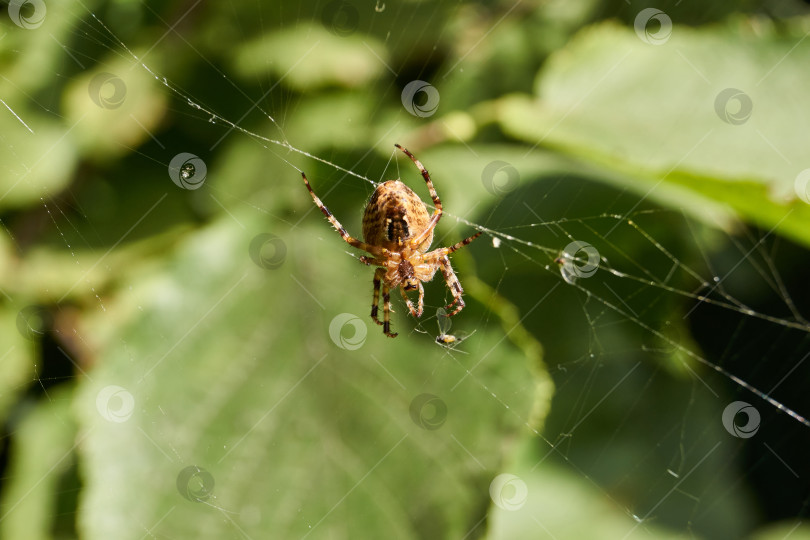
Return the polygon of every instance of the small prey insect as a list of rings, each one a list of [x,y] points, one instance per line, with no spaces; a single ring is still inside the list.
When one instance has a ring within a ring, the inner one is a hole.
[[[428,172],[417,158],[406,149],[397,144],[395,146],[408,156],[420,171],[429,190],[434,206],[434,212],[430,216],[426,206],[411,189],[399,180],[389,180],[377,185],[365,208],[362,224],[364,242],[352,237],[315,194],[304,172],[301,176],[315,203],[345,241],[352,246],[371,254],[360,258],[364,264],[378,267],[375,272],[371,317],[377,324],[382,325],[384,334],[395,338],[398,334],[390,331],[390,291],[399,287],[403,298],[412,316],[421,317],[424,306],[424,291],[422,283],[431,281],[436,271],[440,269],[454,300],[446,307],[451,317],[461,311],[465,305],[462,297],[463,289],[451,266],[448,255],[468,244],[482,234],[479,232],[451,246],[428,251],[433,240],[434,230],[442,215],[442,205]],[[405,292],[418,289],[418,298],[416,308]],[[379,320],[378,310],[381,288],[383,305],[383,321]]]
[[[464,333],[458,335],[450,334],[451,322],[447,313],[444,308],[438,308],[436,312],[436,317],[439,329],[439,335],[435,338],[435,342],[439,345],[448,350],[455,350],[458,345],[472,335],[475,331],[468,335]]]

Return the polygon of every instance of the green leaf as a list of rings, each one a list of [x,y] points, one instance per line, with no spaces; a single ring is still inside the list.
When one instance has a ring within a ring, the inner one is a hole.
[[[751,536],[752,540],[779,540],[790,537],[793,540],[810,540],[810,527],[800,522],[796,523],[791,520],[786,520],[774,524],[768,525],[758,530]]]
[[[161,87],[150,73],[135,64],[126,56],[105,63],[104,67],[72,80],[63,95],[64,106],[67,112],[67,123],[70,127],[66,135],[77,144],[86,157],[97,162],[106,162],[128,154],[141,144],[154,138],[167,107],[167,96],[161,91]],[[136,55],[144,52],[135,50]]]
[[[36,349],[35,340],[28,328],[41,331],[39,324],[43,322],[36,316],[38,312],[36,306],[30,307],[21,301],[21,296],[16,303],[4,305],[0,310],[0,324],[5,330],[0,335],[0,372],[0,419],[5,420],[7,413],[17,399],[36,378],[36,364],[34,358]],[[8,238],[0,237],[0,250],[3,254],[0,258],[0,283],[6,284],[14,279],[19,271],[18,264],[11,242]],[[0,287],[4,295],[9,296],[8,287]],[[28,317],[34,315],[33,319],[29,321]]]
[[[600,453],[600,458],[611,464],[607,469],[613,474],[613,486],[607,487],[577,467],[559,444],[551,448],[528,436],[519,444],[514,461],[490,484],[491,505],[486,540],[507,540],[527,538],[585,538],[597,540],[631,537],[645,539],[672,538],[693,538],[692,534],[675,530],[663,505],[679,505],[685,515],[694,515],[693,501],[684,500],[683,492],[676,490],[680,485],[691,486],[687,481],[690,474],[673,475],[670,483],[653,486],[645,484],[644,495],[634,495],[634,488],[627,486],[626,471],[640,463],[632,457],[637,450],[636,444],[628,440],[617,450]],[[750,509],[744,497],[723,497],[728,494],[722,487],[733,481],[733,476],[722,467],[731,459],[731,450],[721,447],[719,443],[712,450],[703,450],[693,466],[704,468],[697,474],[708,474],[714,479],[722,478],[702,496],[721,505],[720,523],[708,529],[717,536],[741,537],[751,524]],[[631,509],[634,500],[647,511],[647,515],[634,515]]]
[[[0,350],[5,351],[0,357],[0,418],[5,418],[7,412],[16,399],[35,378],[35,369],[33,359],[34,343],[26,340],[17,330],[20,316],[18,311],[4,307],[0,312],[0,323],[5,330],[0,337]]]
[[[9,467],[5,477],[0,518],[0,535],[4,538],[23,538],[33,540],[53,538],[52,533],[55,522],[64,518],[59,515],[58,498],[71,495],[62,491],[61,482],[65,474],[75,462],[76,426],[70,410],[74,387],[65,385],[51,390],[49,398],[32,407],[21,408],[20,421],[13,423],[14,436],[11,445]]]
[[[622,538],[633,530],[632,537],[645,539],[664,538],[689,538],[684,534],[677,534],[659,526],[647,524],[637,524],[632,517],[622,512],[621,508],[606,497],[584,478],[571,471],[552,466],[545,466],[534,472],[529,472],[530,464],[523,469],[517,470],[517,474],[506,473],[500,482],[496,479],[494,496],[499,502],[491,507],[487,540],[509,540],[525,538],[588,538],[593,540]],[[520,498],[522,492],[521,483],[525,484],[527,493],[525,500]]]
[[[537,98],[510,96],[503,99],[498,108],[501,125],[507,132],[530,143],[553,147],[623,174],[625,183],[666,205],[685,206],[685,193],[728,206],[746,219],[810,245],[810,204],[804,203],[796,186],[799,173],[808,167],[804,130],[810,121],[810,108],[802,90],[810,83],[808,48],[794,47],[805,31],[781,37],[768,27],[754,27],[754,22],[741,21],[729,28],[708,27],[698,30],[675,26],[667,43],[657,46],[644,43],[632,30],[609,22],[584,30],[564,49],[552,56],[538,79]],[[750,98],[750,117],[745,109]]]
[[[372,271],[346,255],[347,247],[313,208],[308,218],[293,230],[267,230],[248,213],[223,220],[190,237],[164,267],[145,271],[92,321],[87,321],[91,335],[100,335],[98,368],[84,384],[76,409],[87,437],[80,452],[85,485],[78,524],[84,538],[140,538],[147,529],[159,537],[224,537],[236,535],[291,537],[345,535],[352,537],[462,537],[480,518],[487,499],[485,487],[502,460],[503,437],[524,428],[531,409],[546,411],[551,390],[546,379],[532,378],[528,358],[505,338],[504,329],[473,300],[453,322],[455,334],[477,330],[452,353],[434,343],[438,330],[433,312],[449,298],[442,283],[428,285],[426,314],[414,332],[402,301],[394,298],[396,339],[387,338],[368,318]],[[279,265],[271,270],[256,266],[247,251],[257,233],[276,234],[287,251],[266,244],[265,259]],[[353,323],[368,332],[354,351],[336,345],[353,342]],[[329,330],[335,318],[347,312],[352,323]],[[533,351],[534,372],[539,368],[539,351]]]
[[[26,110],[17,107],[15,114],[35,127],[36,135],[29,132],[12,114],[5,114],[0,119],[0,130],[7,134],[13,143],[0,147],[0,159],[3,173],[0,177],[0,203],[3,208],[18,208],[41,203],[42,196],[48,193],[58,193],[69,183],[77,159],[76,148],[60,127],[50,120],[37,119]]]
[[[277,32],[270,32],[239,47],[234,54],[235,68],[240,75],[250,79],[270,73],[292,88],[303,90],[332,85],[353,88],[362,87],[380,76],[386,70],[387,52],[384,46],[375,38],[365,35],[340,36],[332,33],[322,26],[314,24],[302,24]]]

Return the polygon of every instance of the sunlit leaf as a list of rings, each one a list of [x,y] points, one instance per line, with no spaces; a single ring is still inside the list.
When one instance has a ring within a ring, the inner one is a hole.
[[[810,81],[805,67],[810,58],[807,48],[793,48],[795,40],[777,36],[767,29],[754,29],[741,22],[736,28],[715,27],[697,30],[675,26],[669,40],[658,46],[643,42],[632,30],[609,22],[585,30],[564,49],[552,56],[538,78],[537,98],[514,96],[505,98],[499,109],[504,130],[530,143],[557,148],[626,175],[628,184],[664,203],[673,200],[658,188],[670,186],[680,187],[727,206],[757,224],[810,244],[810,197],[797,187],[797,178],[808,166],[802,132],[810,120],[810,110],[802,90]]]

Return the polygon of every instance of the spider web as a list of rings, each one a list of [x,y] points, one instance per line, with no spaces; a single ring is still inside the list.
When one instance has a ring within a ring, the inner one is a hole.
[[[628,260],[638,275],[611,267],[606,257],[600,256],[599,269],[621,279],[696,301],[696,308],[702,303],[759,319],[785,328],[810,334],[810,325],[798,311],[763,243],[770,233],[763,234],[758,238],[746,238],[753,245],[745,245],[733,236],[729,236],[742,257],[739,263],[749,263],[774,292],[779,295],[791,314],[793,320],[762,313],[750,308],[724,289],[721,276],[702,277],[698,271],[680,261],[637,223],[640,217],[666,211],[660,210],[643,210],[622,215],[606,214],[592,217],[560,219],[494,229],[469,220],[445,210],[444,214],[487,234],[505,247],[548,272],[559,273],[563,280],[603,306],[604,310],[609,310],[629,320],[659,340],[730,379],[809,428],[810,420],[696,352],[689,349],[640,319],[623,299],[612,300],[594,293],[575,277],[571,277],[568,267],[585,267],[589,261],[580,257],[577,253],[567,253],[558,248],[545,246],[516,236],[509,231],[523,230],[541,227],[557,227],[571,243],[580,241],[565,229],[567,225],[574,223],[584,226],[603,245],[628,258],[607,236],[618,225],[629,227],[651,244],[659,254],[671,262],[671,273],[662,277],[653,275],[638,261]],[[285,139],[273,139],[251,131],[196,102],[193,97],[171,84],[139,59],[123,42],[117,41],[119,45],[163,86],[183,100],[192,108],[229,127],[263,144],[267,150],[272,150],[272,145],[286,149],[322,163],[347,175],[376,186],[377,181],[295,147]],[[674,272],[682,272],[693,281],[693,289],[679,289],[668,284]],[[605,235],[587,224],[598,220],[613,224]],[[281,127],[274,118],[257,105],[257,109],[283,134]],[[274,156],[300,173],[301,169],[276,152]],[[92,16],[112,37],[116,36],[91,12]],[[755,251],[762,261],[749,259]],[[548,263],[549,259],[560,267],[552,268]],[[697,372],[683,364],[698,378]],[[597,323],[589,317],[590,324]]]
[[[682,447],[695,416],[710,410],[721,423],[721,414],[734,400],[753,404],[774,444],[756,455],[758,465],[767,459],[788,471],[789,491],[801,493],[793,508],[783,508],[782,517],[802,517],[809,503],[796,471],[808,472],[791,446],[807,440],[810,410],[795,382],[806,372],[810,326],[802,313],[807,299],[796,296],[796,278],[785,280],[782,254],[800,251],[770,231],[746,227],[728,231],[708,228],[687,212],[663,209],[651,203],[637,206],[638,198],[577,177],[544,177],[521,191],[507,192],[484,213],[460,215],[445,203],[443,228],[449,220],[485,233],[473,248],[482,273],[489,278],[493,292],[516,303],[526,324],[544,312],[541,322],[563,321],[569,328],[561,330],[550,325],[537,331],[557,387],[555,403],[544,431],[534,433],[547,450],[546,459],[560,460],[632,516],[641,527],[656,516],[657,505],[663,485],[675,478],[674,491],[693,502],[690,523],[709,514],[717,487],[681,485],[716,445],[714,435],[705,435],[693,448]],[[330,193],[343,182],[369,191],[396,166],[398,177],[417,178],[394,149],[380,177],[306,150],[306,140],[291,142],[284,133],[284,118],[276,118],[260,104],[262,99],[276,100],[274,109],[295,108],[283,91],[269,86],[262,97],[249,95],[229,76],[211,63],[211,69],[233,89],[233,97],[252,107],[247,121],[212,109],[192,90],[183,89],[129,48],[124,39],[89,8],[89,19],[76,32],[153,76],[170,97],[175,111],[253,140],[292,171],[301,171],[291,154],[335,171],[341,178],[327,190],[316,190],[328,206]],[[660,421],[661,429],[648,437],[650,459],[609,480],[597,468],[601,457],[621,447],[621,440],[639,440],[633,426],[646,414],[641,403],[656,391],[673,391],[660,381],[669,374],[682,375],[689,383],[672,397],[673,411]],[[433,300],[426,294],[426,315],[407,339],[426,336],[432,340],[453,334],[456,341],[438,344],[450,360],[463,365],[470,380],[488,394],[492,391],[475,370],[491,352],[476,349],[473,329],[494,326],[494,313],[486,310],[479,321],[454,334],[456,325],[442,317],[440,297]],[[66,232],[81,234],[57,201],[43,199],[43,209],[77,265],[81,266]],[[600,410],[619,410],[602,439],[578,438],[585,426],[602,418]],[[648,484],[634,504],[617,498],[612,493],[637,480],[643,474]],[[661,463],[653,454],[656,446],[676,450],[667,467],[651,474],[647,466]],[[612,197],[610,206],[594,211],[588,202],[596,191]],[[715,331],[728,337],[724,349],[712,349],[706,336]],[[37,382],[47,394],[46,386],[70,376],[38,374]],[[552,345],[558,332],[577,345],[564,349]],[[637,379],[638,396],[623,395],[623,383]],[[744,435],[724,441],[739,446],[734,454],[743,454]],[[599,442],[605,449],[595,454],[583,447]],[[244,125],[260,125],[275,135],[268,136]],[[451,233],[445,230],[434,245],[445,245]],[[748,347],[762,355],[751,363]],[[142,158],[163,163],[159,158],[143,154]],[[415,152],[429,170],[431,162]],[[92,290],[102,310],[104,301]],[[578,349],[578,358],[564,355]],[[672,235],[667,228],[679,231],[683,236]],[[442,183],[434,179],[441,197]],[[88,247],[93,241],[79,238]]]

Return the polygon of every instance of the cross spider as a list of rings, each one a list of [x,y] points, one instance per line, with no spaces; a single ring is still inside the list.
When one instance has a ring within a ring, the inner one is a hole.
[[[464,308],[463,289],[451,266],[448,255],[470,243],[482,233],[479,232],[452,246],[428,251],[433,239],[434,229],[442,215],[442,205],[427,170],[407,149],[395,144],[397,148],[407,155],[419,169],[428,187],[435,209],[432,216],[428,214],[427,207],[412,190],[399,180],[388,180],[378,185],[366,205],[363,218],[363,241],[352,238],[316,195],[302,171],[302,178],[315,203],[346,242],[352,246],[370,253],[373,257],[364,256],[359,259],[366,265],[380,266],[375,272],[371,317],[378,325],[382,325],[384,334],[392,338],[398,335],[390,331],[390,290],[401,286],[401,293],[412,316],[421,317],[424,305],[424,291],[422,282],[429,282],[440,268],[454,299],[445,309],[455,308],[448,316],[455,315]],[[405,291],[419,290],[417,308],[412,303]],[[383,302],[383,322],[379,321],[378,310],[381,282]]]

